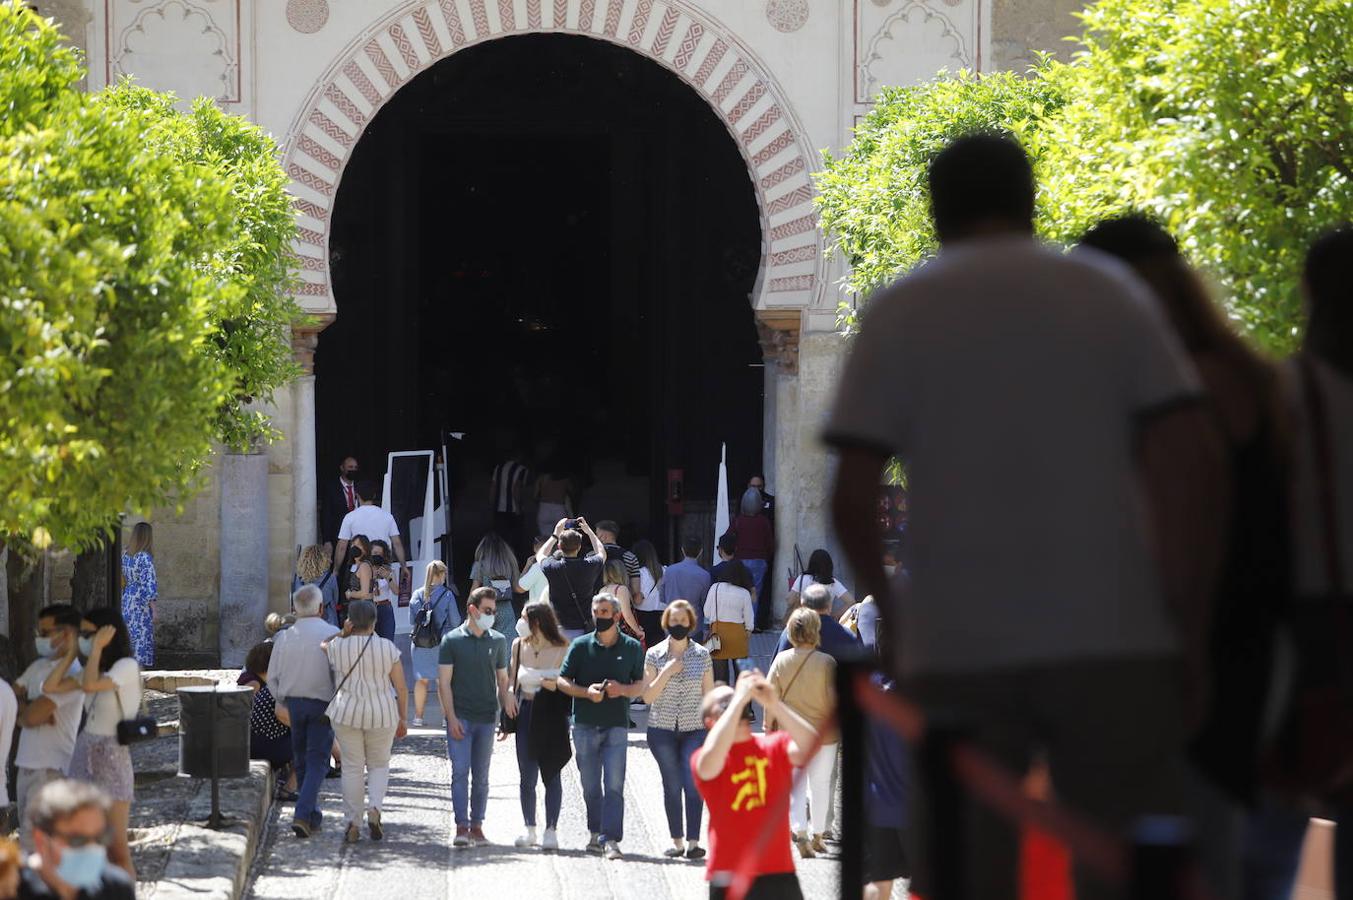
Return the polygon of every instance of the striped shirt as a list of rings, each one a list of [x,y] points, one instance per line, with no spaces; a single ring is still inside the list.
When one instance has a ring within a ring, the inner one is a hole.
[[[363,730],[394,728],[398,724],[399,714],[390,675],[393,666],[399,662],[400,654],[395,644],[387,639],[373,635],[355,635],[347,637],[336,637],[329,642],[327,650],[335,685],[344,682],[327,708],[332,723]]]
[[[524,483],[528,473],[527,468],[514,460],[509,460],[496,467],[492,476],[495,512],[519,513],[520,509],[515,490]]]
[[[698,731],[704,727],[701,714],[703,674],[711,668],[711,656],[709,650],[690,639],[682,656],[683,670],[669,679],[660,694],[649,707],[647,727],[682,732]],[[665,639],[646,651],[645,665],[659,673],[673,657],[669,651],[670,639]]]

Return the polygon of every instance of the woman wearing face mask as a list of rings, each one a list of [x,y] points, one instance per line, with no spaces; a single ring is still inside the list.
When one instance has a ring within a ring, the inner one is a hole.
[[[75,646],[70,647],[44,683],[44,693],[56,694],[78,689],[85,693],[86,720],[78,736],[68,771],[71,777],[95,784],[109,796],[110,860],[135,879],[135,872],[130,852],[127,833],[134,781],[130,749],[117,741],[117,725],[121,721],[135,717],[140,711],[142,692],[140,667],[133,655],[130,637],[119,611],[113,607],[90,610],[81,624],[77,651],[86,658],[79,682],[67,676],[75,657]]]
[[[650,705],[647,734],[648,744],[659,766],[663,785],[664,805],[673,846],[663,852],[668,857],[702,858],[706,852],[699,846],[702,812],[702,800],[695,785],[690,764],[691,756],[703,743],[706,734],[701,713],[702,698],[715,686],[710,651],[689,638],[696,624],[695,610],[687,600],[674,600],[663,612],[661,624],[668,636],[647,651],[645,662],[646,689],[642,697]],[[685,815],[685,831],[682,827],[683,794]]]
[[[515,737],[520,781],[520,800],[526,832],[513,843],[520,848],[536,845],[536,784],[538,779],[544,783],[546,822],[540,845],[542,849],[553,850],[559,848],[556,830],[562,802],[561,763],[554,767],[532,750],[532,711],[537,708],[541,690],[557,692],[557,677],[569,644],[562,634],[553,609],[548,602],[527,603],[515,625],[517,636],[512,645],[510,669],[513,689],[519,698]],[[567,697],[559,705],[557,693],[549,699],[564,712],[563,746],[567,748]]]
[[[354,535],[348,546],[346,566],[342,588],[342,603],[339,612],[337,625],[341,626],[345,622],[348,603],[357,600],[372,600],[373,595],[370,589],[372,582],[371,566],[369,559],[371,544],[367,535]]]
[[[368,592],[374,594],[371,598],[375,604],[377,613],[375,633],[387,640],[393,641],[395,632],[395,623],[393,610],[399,587],[391,567],[391,553],[389,545],[383,540],[371,541],[369,558],[374,585],[368,585]]]

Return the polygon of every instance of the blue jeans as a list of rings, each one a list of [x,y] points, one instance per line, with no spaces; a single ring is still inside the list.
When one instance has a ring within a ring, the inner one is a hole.
[[[519,704],[515,737],[516,752],[520,776],[520,800],[524,823],[528,828],[536,825],[536,784],[539,777],[539,764],[529,753],[529,737],[532,703],[532,699],[522,699]],[[562,804],[562,787],[560,774],[556,773],[555,777],[545,784],[545,828],[556,829]]]
[[[293,759],[298,783],[298,798],[295,805],[294,819],[318,827],[323,816],[318,808],[318,796],[329,769],[329,761],[334,741],[334,732],[324,716],[328,703],[317,699],[293,697],[284,701],[290,717]]]
[[[588,831],[600,835],[602,840],[623,841],[624,809],[624,786],[627,751],[627,728],[619,726],[605,727],[574,723],[572,731],[576,758],[585,801]]]
[[[753,603],[754,611],[759,607],[761,601],[763,588],[768,569],[768,561],[761,559],[742,559],[743,563],[753,578],[755,590]]]
[[[395,619],[393,611],[393,605],[389,603],[381,603],[376,605],[376,614],[375,633],[379,636],[393,641],[395,636]]]
[[[459,740],[452,738],[448,727],[448,755],[451,764],[452,798],[455,822],[458,827],[482,825],[486,811],[489,789],[488,777],[496,728],[495,724],[471,722],[461,719],[465,737]],[[467,818],[467,786],[472,774],[474,780],[468,793],[469,814]]]
[[[659,767],[662,781],[665,811],[669,825],[669,834],[674,839],[683,837],[682,820],[682,799],[684,791],[685,820],[684,838],[689,841],[699,841],[702,816],[702,800],[697,790],[690,762],[692,754],[702,745],[706,735],[706,730],[683,731],[649,728],[647,732],[648,745]]]

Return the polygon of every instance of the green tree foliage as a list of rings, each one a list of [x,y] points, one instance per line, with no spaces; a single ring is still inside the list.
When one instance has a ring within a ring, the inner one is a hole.
[[[1218,280],[1233,318],[1263,344],[1281,352],[1294,344],[1299,317],[1298,280],[1303,250],[1318,232],[1353,216],[1353,20],[1345,0],[1101,0],[1086,11],[1082,50],[1070,66],[1042,61],[1023,79],[1004,74],[943,76],[915,88],[886,90],[843,157],[828,158],[819,180],[823,223],[853,268],[848,288],[864,293],[922,261],[934,249],[923,189],[925,167],[939,147],[956,134],[981,128],[1011,131],[1029,147],[1040,183],[1038,229],[1048,239],[1067,244],[1102,217],[1136,209],[1154,213],[1175,232],[1186,252]]]
[[[279,224],[272,185],[281,175],[269,142],[246,127],[202,108],[172,124],[163,104],[123,102],[123,97],[83,95],[75,85],[84,73],[53,27],[13,1],[0,2],[0,177],[0,497],[0,540],[89,547],[123,509],[148,510],[185,496],[216,440],[250,433],[250,418],[232,412],[249,391],[261,397],[290,370],[276,359],[287,349],[278,320],[289,315],[290,301],[275,295],[290,283],[281,242],[291,234]],[[174,149],[173,136],[185,121],[202,134],[196,142]],[[265,156],[277,173],[266,173]]]
[[[300,374],[290,349],[289,328],[301,313],[291,297],[297,284],[291,246],[298,230],[285,172],[277,162],[281,150],[261,128],[243,118],[226,114],[207,98],[198,98],[188,115],[178,112],[173,96],[124,82],[104,92],[101,102],[141,111],[157,122],[148,139],[159,153],[188,164],[206,166],[228,186],[233,208],[228,238],[203,261],[223,287],[210,310],[215,333],[207,347],[217,354],[233,380],[230,396],[218,412],[219,439],[233,450],[242,451],[277,436],[264,412],[246,406],[257,400],[269,400],[274,391]]]

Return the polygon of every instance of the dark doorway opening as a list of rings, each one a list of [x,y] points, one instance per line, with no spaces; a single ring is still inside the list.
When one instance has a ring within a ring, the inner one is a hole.
[[[562,34],[501,38],[454,54],[411,81],[375,117],[355,149],[336,196],[330,251],[338,319],[322,334],[316,358],[318,472],[327,478],[345,453],[354,453],[368,474],[381,473],[390,450],[436,448],[443,429],[467,434],[452,448],[450,465],[458,571],[490,521],[488,474],[518,443],[534,461],[566,467],[579,485],[581,513],[621,521],[626,541],[648,535],[667,555],[666,469],[683,467],[688,500],[713,500],[720,441],[728,442],[731,492],[736,493],[761,460],[763,375],[750,299],[761,253],[760,219],[749,173],[732,137],[704,99],[672,73],[632,51],[596,40]]]

